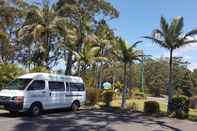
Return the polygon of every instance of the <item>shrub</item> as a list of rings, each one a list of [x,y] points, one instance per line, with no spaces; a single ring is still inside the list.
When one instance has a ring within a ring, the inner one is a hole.
[[[103,102],[104,102],[106,106],[110,106],[111,103],[113,99],[114,92],[110,90],[107,90],[103,92]]]
[[[0,89],[4,87],[2,86],[4,86],[10,81],[14,79],[23,73],[23,70],[17,66],[13,64],[0,64]]]
[[[144,103],[144,112],[147,113],[153,114],[154,113],[159,113],[160,111],[160,107],[158,102],[154,101],[147,101],[145,102]]]
[[[189,113],[189,98],[186,96],[175,96],[174,98],[173,96],[172,103],[173,106],[172,107],[172,112],[175,113],[175,117],[180,118],[187,118]]]
[[[190,108],[197,109],[197,96],[194,96],[190,98]]]
[[[128,110],[137,111],[138,111],[138,106],[136,102],[131,102],[133,103],[128,103],[127,108]]]
[[[102,100],[102,90],[101,89],[91,88],[86,88],[86,104],[90,105],[94,105],[98,102]]]
[[[139,99],[144,99],[145,97],[143,92],[141,92],[140,88],[134,87],[136,88],[133,88],[129,89],[129,96],[130,98]]]

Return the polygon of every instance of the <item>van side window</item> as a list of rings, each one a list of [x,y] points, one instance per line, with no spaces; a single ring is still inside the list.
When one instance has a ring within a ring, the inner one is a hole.
[[[33,81],[33,82],[28,88],[28,90],[41,90],[45,89],[45,81],[43,80],[37,80]]]
[[[65,91],[65,89],[64,82],[57,82],[49,81],[49,90],[52,91]]]
[[[70,91],[84,91],[85,89],[84,88],[84,84],[82,83],[70,83]]]

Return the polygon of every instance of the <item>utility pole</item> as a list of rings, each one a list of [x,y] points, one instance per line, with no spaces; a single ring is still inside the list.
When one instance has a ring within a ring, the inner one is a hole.
[[[144,92],[144,55],[142,55],[141,64],[141,92],[145,93]]]
[[[141,52],[141,61],[140,59],[141,65],[141,76],[140,74],[141,78],[141,92],[145,93],[144,92],[144,60],[147,58],[153,56],[151,55],[144,55],[143,50]]]

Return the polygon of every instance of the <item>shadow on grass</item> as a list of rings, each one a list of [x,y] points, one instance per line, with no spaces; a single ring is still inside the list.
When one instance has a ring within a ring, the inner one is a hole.
[[[179,131],[184,131],[173,126],[165,122],[160,119],[156,119],[153,117],[146,116],[144,113],[136,112],[129,112],[128,110],[124,111],[120,110],[120,108],[116,107],[115,108],[109,107],[103,107],[100,109],[92,110],[88,110],[84,109],[77,112],[72,112],[68,110],[54,110],[45,112],[42,116],[33,118],[25,116],[25,115],[20,116],[16,116],[18,121],[15,126],[14,126],[12,131],[21,131],[25,130],[32,131],[65,131],[87,131],[91,130],[96,131],[111,131],[122,130],[122,128],[118,129],[114,129],[109,125],[116,124],[126,123],[131,124],[140,124],[145,127],[158,125],[166,130]],[[0,114],[0,117],[11,117],[7,114]]]

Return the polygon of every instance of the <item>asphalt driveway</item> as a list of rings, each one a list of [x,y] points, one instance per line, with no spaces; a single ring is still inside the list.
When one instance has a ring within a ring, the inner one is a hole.
[[[158,118],[154,118],[149,116],[145,116],[140,113],[122,113],[114,112],[111,110],[82,110],[78,112],[74,113],[69,111],[60,110],[56,111],[50,111],[39,117],[35,118],[28,117],[22,114],[18,116],[11,116],[6,112],[0,112],[0,131],[197,131],[197,122],[193,122],[185,120],[180,120],[165,118],[166,117]]]

